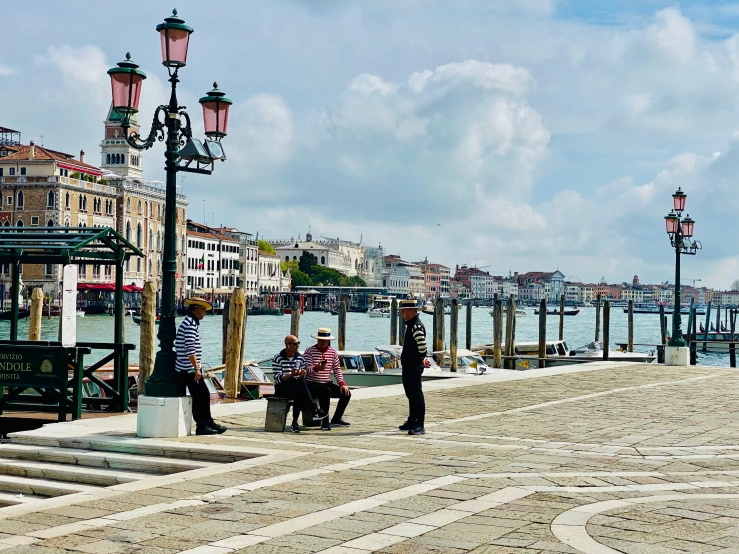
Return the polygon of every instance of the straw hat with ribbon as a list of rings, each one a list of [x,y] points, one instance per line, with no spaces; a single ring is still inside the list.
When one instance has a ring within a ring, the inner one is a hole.
[[[211,304],[204,299],[199,297],[193,297],[191,298],[185,299],[183,303],[185,307],[189,309],[190,307],[195,306],[203,307],[207,312],[213,309]]]
[[[418,310],[419,309],[418,302],[416,298],[408,298],[410,299],[401,300],[399,304],[399,307],[401,310],[406,309],[414,309]]]
[[[319,328],[317,334],[311,335],[314,338],[320,340],[332,340],[336,338],[331,335],[331,328]]]

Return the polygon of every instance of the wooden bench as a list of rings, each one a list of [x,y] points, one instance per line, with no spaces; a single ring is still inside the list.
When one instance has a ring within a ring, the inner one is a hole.
[[[265,395],[267,402],[267,408],[265,418],[265,431],[270,432],[283,432],[286,424],[287,415],[294,403],[292,399],[270,395]],[[317,422],[313,420],[312,415],[305,410],[301,411],[303,427],[313,427],[320,426],[320,421]],[[317,399],[314,399],[314,404],[318,404]]]

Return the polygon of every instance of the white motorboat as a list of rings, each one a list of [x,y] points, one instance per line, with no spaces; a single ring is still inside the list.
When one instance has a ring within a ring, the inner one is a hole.
[[[367,311],[369,317],[374,318],[390,318],[390,312],[383,309],[375,308],[376,309],[368,310],[368,313]]]

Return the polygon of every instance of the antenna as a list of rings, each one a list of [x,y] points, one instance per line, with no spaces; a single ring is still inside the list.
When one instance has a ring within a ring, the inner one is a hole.
[[[207,200],[203,199],[203,224],[206,225],[207,225],[206,211],[206,201]]]
[[[42,134],[40,135],[39,135],[41,139],[41,147],[44,147],[44,135]]]

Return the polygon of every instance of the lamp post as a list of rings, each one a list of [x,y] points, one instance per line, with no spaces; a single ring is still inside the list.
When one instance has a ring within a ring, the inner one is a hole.
[[[166,181],[164,242],[162,251],[161,316],[158,335],[159,345],[152,374],[145,384],[144,391],[147,396],[176,397],[185,395],[184,387],[176,380],[174,344],[176,334],[175,323],[176,223],[176,176],[178,171],[183,171],[210,175],[215,159],[226,160],[220,141],[226,135],[229,110],[232,103],[217,87],[200,100],[203,109],[206,139],[204,143],[192,137],[190,118],[184,107],[178,105],[176,90],[179,70],[186,65],[190,34],[194,31],[173,10],[173,14],[156,27],[161,36],[162,63],[168,70],[171,92],[169,103],[156,107],[149,136],[145,140],[137,133],[128,133],[132,117],[137,113],[143,82],[147,76],[127,53],[125,60],[107,72],[111,79],[113,108],[121,117],[121,124],[127,144],[139,150],[150,149],[157,141],[166,141],[165,158]]]
[[[675,249],[676,260],[675,275],[674,308],[672,322],[672,331],[668,346],[673,347],[683,347],[687,345],[681,330],[681,313],[680,258],[681,254],[695,255],[702,247],[699,241],[690,241],[693,235],[694,222],[689,215],[682,219],[682,213],[685,208],[687,195],[679,188],[673,195],[673,209],[665,218],[666,228],[671,244]]]

